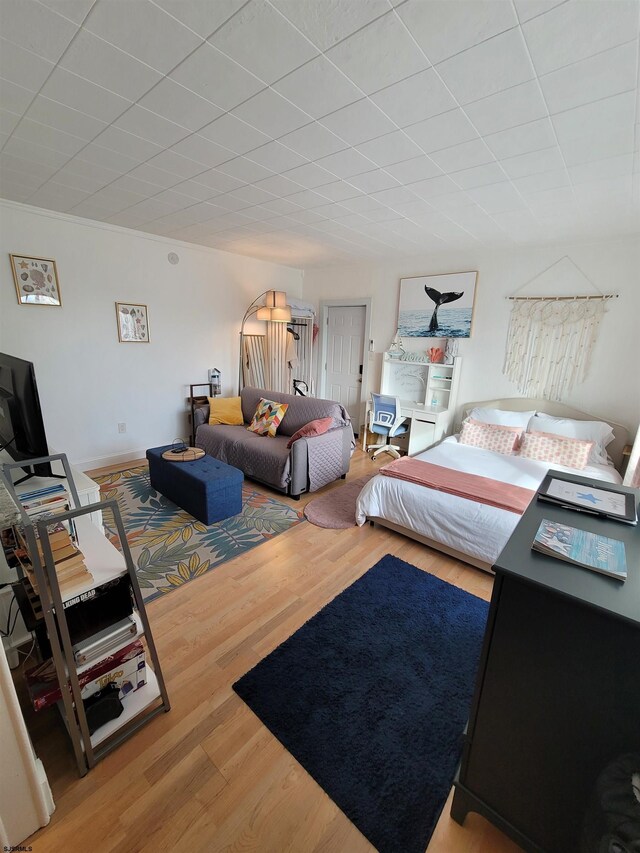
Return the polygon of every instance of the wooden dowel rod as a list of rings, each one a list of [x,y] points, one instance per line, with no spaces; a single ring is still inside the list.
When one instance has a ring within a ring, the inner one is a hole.
[[[618,298],[618,294],[605,294],[601,295],[589,295],[567,296],[527,296],[521,297],[513,296],[505,297],[511,301],[565,301],[602,299],[606,300],[609,299]]]

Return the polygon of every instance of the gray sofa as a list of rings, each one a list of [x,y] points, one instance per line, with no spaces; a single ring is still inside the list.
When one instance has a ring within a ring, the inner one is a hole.
[[[347,473],[355,443],[349,415],[341,404],[333,401],[247,387],[240,393],[244,425],[208,425],[209,407],[204,406],[195,411],[196,445],[210,455],[243,471],[247,477],[258,481],[298,499],[302,493],[315,491]],[[274,437],[260,436],[246,429],[252,418],[261,397],[290,405]],[[297,439],[289,450],[287,444],[291,436],[310,421],[331,416],[335,423],[329,431],[321,435]]]

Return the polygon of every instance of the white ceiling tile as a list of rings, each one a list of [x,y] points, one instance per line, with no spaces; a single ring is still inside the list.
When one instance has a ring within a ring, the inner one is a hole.
[[[91,196],[77,205],[72,210],[73,215],[95,220],[101,221],[112,215],[114,211],[106,208],[94,200],[93,196]]]
[[[603,125],[608,127],[625,126],[633,126],[636,107],[635,92],[628,92],[575,108],[553,116],[552,121],[559,141],[561,145],[571,139],[598,133]]]
[[[324,196],[333,201],[342,201],[360,196],[360,191],[351,184],[346,181],[337,181],[322,186],[321,191]]]
[[[507,158],[501,161],[501,164],[507,174],[511,178],[517,178],[525,176],[564,168],[564,163],[561,152],[557,146],[521,155],[511,158]]]
[[[290,196],[301,191],[301,185],[283,175],[272,175],[257,182],[256,186],[265,190],[276,196]]]
[[[237,117],[242,119],[273,138],[278,138],[310,122],[310,117],[271,89],[265,89],[236,108],[232,113]]]
[[[333,219],[349,214],[349,211],[341,205],[336,203],[326,204],[318,208],[317,212],[326,216],[326,218]]]
[[[164,78],[154,88],[140,99],[138,105],[192,131],[199,130],[221,115],[221,110],[212,103],[168,78]]]
[[[88,141],[94,138],[106,127],[106,123],[79,111],[70,108],[42,96],[38,96],[31,105],[25,117],[41,123],[65,131]]]
[[[502,32],[517,26],[518,20],[511,4],[498,0],[486,0],[480,3],[475,0],[459,0],[455,2],[448,0],[432,0],[426,3],[421,0],[410,0],[398,7],[398,13],[418,43],[425,52],[431,63],[435,64]]]
[[[39,188],[30,201],[40,207],[66,212],[82,201],[90,197],[88,193],[74,188],[64,186],[51,181]]]
[[[115,126],[141,137],[150,140],[163,147],[168,147],[189,135],[189,130],[168,120],[157,114],[138,105],[134,105],[115,121]]]
[[[422,153],[420,148],[402,131],[394,131],[362,144],[355,147],[359,152],[370,159],[380,167],[384,167],[417,157]]]
[[[454,172],[491,162],[494,157],[481,139],[477,139],[457,145],[449,147],[439,151],[431,153],[431,157],[438,166],[445,172]]]
[[[35,97],[35,93],[23,87],[9,81],[0,79],[0,101],[4,109],[22,115],[27,109]]]
[[[301,34],[272,6],[264,0],[253,0],[246,5],[210,38],[211,43],[265,82],[271,84],[315,56],[319,51]]]
[[[468,190],[469,196],[484,210],[490,214],[520,209],[525,207],[525,203],[520,195],[509,182],[505,182],[493,184]]]
[[[0,168],[23,174],[27,180],[34,179],[39,179],[41,183],[50,178],[58,167],[54,164],[49,164],[42,162],[35,162],[25,158],[29,155],[26,151],[24,156],[7,151],[6,146],[0,155]]]
[[[212,169],[197,175],[195,179],[197,183],[209,188],[218,193],[228,192],[241,187],[243,182],[229,175],[223,173],[216,169]]]
[[[275,84],[273,88],[297,106],[303,109],[315,118],[319,118],[358,100],[362,97],[361,91],[348,80],[343,73],[321,55],[289,74]],[[313,92],[313,98],[309,98],[309,92]]]
[[[548,116],[548,110],[536,81],[529,81],[467,105],[464,110],[481,135],[489,134],[497,132]]]
[[[389,12],[366,26],[327,52],[327,57],[333,62],[358,86],[368,95],[399,81],[428,67],[429,63],[393,12]]]
[[[393,165],[386,167],[386,171],[403,184],[411,183],[437,176],[442,173],[440,169],[427,155],[425,155]]]
[[[314,160],[342,150],[348,147],[346,143],[330,131],[315,121],[281,137],[281,142],[304,156],[310,160]]]
[[[189,53],[202,43],[202,39],[157,6],[147,0],[136,0],[132,3],[127,0],[97,0],[84,24],[84,29],[164,74],[168,72]]]
[[[123,155],[133,157],[141,162],[159,153],[163,150],[161,146],[155,144],[149,140],[138,137],[112,125],[108,127],[93,140],[99,146],[118,152]]]
[[[251,151],[247,156],[247,158],[269,169],[274,172],[281,172],[290,170],[307,162],[305,158],[278,142],[273,141]]]
[[[317,160],[318,164],[329,171],[336,176],[344,179],[371,170],[373,163],[358,152],[353,149],[347,149]]]
[[[524,124],[493,134],[484,136],[484,141],[497,158],[501,159],[550,147],[556,143],[556,139],[550,120],[546,118]]]
[[[81,77],[58,66],[50,76],[41,90],[40,94],[60,103],[106,122],[111,122],[115,119],[131,105],[131,100],[107,90]]]
[[[38,91],[55,67],[53,63],[11,42],[4,38],[0,38],[0,77],[34,92]]]
[[[193,134],[172,146],[171,151],[196,163],[202,164],[201,171],[206,167],[213,168],[234,158],[234,153],[197,134]]]
[[[369,100],[365,98],[322,118],[320,123],[352,145],[356,145],[391,132],[395,127],[379,108]]]
[[[304,190],[304,191],[293,194],[289,196],[289,201],[290,201],[305,209],[315,209],[327,204],[327,199],[322,195],[311,190]]]
[[[634,133],[633,124],[625,127],[619,126],[603,126],[588,136],[576,137],[565,141],[561,146],[567,167],[629,153],[633,151],[634,143]]]
[[[133,213],[129,210],[125,209],[106,217],[104,221],[112,224],[130,228],[138,228],[148,221],[147,217],[138,213]]]
[[[270,137],[257,130],[233,115],[227,113],[199,130],[200,135],[241,155],[246,153],[268,142]]]
[[[566,0],[514,0],[515,5],[519,20],[522,23],[532,18],[543,14],[561,3],[566,2]]]
[[[377,209],[367,211],[366,217],[373,222],[386,222],[394,220],[398,218],[399,214],[397,210],[393,210],[385,206],[383,206]]]
[[[4,39],[18,45],[51,62],[57,62],[77,31],[78,25],[57,14],[49,8],[33,0],[20,0],[20,2],[4,2],[0,4],[0,26]]]
[[[39,0],[40,3],[58,14],[79,25],[80,25],[93,5],[96,0]]]
[[[139,165],[144,158],[131,152],[126,155],[122,153],[91,142],[83,148],[76,159],[81,160],[86,163],[114,170],[121,173],[126,172]]]
[[[168,188],[176,185],[182,178],[165,170],[149,164],[150,163],[143,163],[130,171],[126,177],[142,180],[155,185],[159,188]]]
[[[203,201],[208,200],[219,194],[214,190],[199,183],[194,180],[187,180],[177,184],[173,188],[174,190],[188,196],[194,200]]]
[[[247,0],[207,0],[152,0],[156,4],[199,35],[204,38],[208,38],[247,2]]]
[[[230,195],[242,201],[247,202],[251,205],[257,205],[272,200],[274,195],[262,189],[252,185],[247,185],[236,190]]]
[[[540,81],[550,112],[553,114],[635,88],[636,84],[636,70],[638,58],[638,42],[629,43],[564,67],[541,77]]]
[[[305,164],[289,170],[286,173],[286,177],[309,189],[326,185],[335,181],[335,176],[315,163],[305,163]]]
[[[593,161],[580,165],[570,167],[568,170],[574,185],[589,181],[619,177],[631,174],[633,170],[633,154],[626,154],[620,156]]]
[[[114,211],[122,210],[133,205],[145,200],[144,196],[121,187],[115,188],[111,185],[101,189],[93,194],[93,200],[106,209],[110,209]]]
[[[237,211],[251,207],[251,203],[243,200],[231,194],[222,194],[224,195],[217,196],[214,203],[226,210]]]
[[[148,161],[148,165],[152,166],[170,173],[176,176],[178,180],[183,179],[191,178],[199,174],[204,171],[203,165],[190,159],[173,150],[166,149]],[[145,175],[140,175],[143,179]]]
[[[120,175],[118,171],[88,163],[75,158],[65,165],[56,175],[56,181],[71,186],[90,191],[94,191],[118,179]]]
[[[371,98],[398,126],[403,127],[448,111],[456,107],[456,101],[443,83],[434,69],[428,69],[373,94]]]
[[[462,170],[450,174],[450,176],[461,189],[469,189],[488,185],[501,182],[505,180],[505,173],[498,163],[490,163]]]
[[[543,211],[548,219],[551,210],[561,205],[574,203],[574,198],[572,188],[568,186],[556,188],[543,190],[537,190],[533,192],[524,194],[527,203],[535,215],[540,215]]]
[[[83,29],[78,34],[60,61],[62,67],[107,89],[128,98],[137,99],[161,79],[160,73]]]
[[[253,183],[272,175],[272,171],[243,157],[239,157],[230,160],[217,167],[219,171],[239,180],[243,183]]]
[[[384,171],[376,169],[376,170],[356,175],[350,178],[350,182],[364,193],[372,193],[398,186],[400,182]]]
[[[0,132],[8,137],[13,131],[18,123],[21,119],[21,116],[4,109],[0,109]]]
[[[18,138],[15,133],[5,145],[3,150],[3,154],[11,155],[28,160],[32,160],[36,164],[58,168],[62,166],[70,159],[70,155],[57,150],[51,149],[33,142]]]
[[[535,74],[520,29],[516,28],[494,37],[440,63],[436,68],[459,103],[463,105],[475,101],[534,78]]]
[[[633,1],[617,0],[617,2],[570,2],[559,5],[546,13],[525,23],[522,27],[537,73],[542,75],[626,42],[638,31],[638,3]]]
[[[289,199],[285,198],[274,198],[274,199],[259,206],[265,210],[275,214],[288,214],[300,210],[300,206]]]
[[[207,41],[180,64],[170,75],[172,79],[199,95],[209,100],[224,110],[230,110],[265,87],[264,83],[224,55]]]
[[[342,202],[343,207],[355,213],[363,214],[367,214],[371,212],[381,210],[384,206],[381,202],[371,196],[366,195],[362,195],[354,198],[347,199]],[[411,197],[415,200],[414,196]]]
[[[397,204],[406,204],[417,200],[415,195],[410,188],[406,188],[402,186],[399,186],[374,192],[371,197],[382,204],[393,208]]]
[[[569,174],[565,168],[552,171],[547,171],[540,173],[530,174],[526,176],[514,179],[512,182],[515,188],[522,194],[529,194],[533,192],[567,186],[570,184]]]
[[[440,176],[421,181],[411,184],[411,190],[418,196],[423,199],[429,200],[438,196],[457,192],[458,188],[452,179],[447,176]]]
[[[441,149],[476,138],[478,134],[462,110],[458,108],[407,127],[405,130],[409,137],[415,141],[427,153]]]
[[[389,10],[387,0],[369,0],[365,3],[355,3],[351,0],[272,0],[274,5],[321,50],[326,50]]]

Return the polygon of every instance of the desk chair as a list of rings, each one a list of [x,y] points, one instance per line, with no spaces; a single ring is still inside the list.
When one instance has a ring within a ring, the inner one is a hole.
[[[400,401],[398,397],[383,395],[372,393],[372,408],[369,419],[369,431],[387,438],[381,444],[369,445],[369,449],[375,449],[371,459],[375,459],[382,452],[387,452],[398,459],[400,454],[395,446],[390,443],[391,438],[399,436],[407,432],[409,426],[401,413]]]

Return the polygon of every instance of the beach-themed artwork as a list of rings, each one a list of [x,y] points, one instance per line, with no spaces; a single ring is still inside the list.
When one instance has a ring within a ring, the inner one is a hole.
[[[116,302],[116,310],[119,342],[149,342],[149,329],[146,305],[125,303],[120,303]]]
[[[399,334],[405,337],[462,338],[470,338],[477,276],[477,271],[413,277],[401,279],[398,324]]]
[[[55,260],[10,254],[10,260],[19,304],[32,304],[58,306],[62,305]]]

